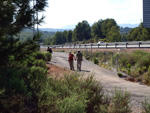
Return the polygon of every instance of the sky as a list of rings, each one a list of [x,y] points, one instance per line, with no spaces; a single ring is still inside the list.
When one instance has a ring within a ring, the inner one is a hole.
[[[44,23],[39,26],[41,28],[62,28],[69,25],[76,25],[84,20],[85,20],[90,24],[92,24],[96,22],[101,19],[103,20],[109,18],[114,18],[118,25],[119,24],[140,24],[138,23],[142,22],[143,14],[143,0],[48,0],[48,6],[42,14],[43,15],[45,16]]]

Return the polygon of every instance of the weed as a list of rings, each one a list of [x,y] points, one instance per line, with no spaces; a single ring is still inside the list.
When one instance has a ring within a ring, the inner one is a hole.
[[[123,77],[123,74],[122,73],[118,73],[119,78],[120,77]]]
[[[143,113],[150,113],[150,101],[149,103],[150,99],[145,98],[145,101],[143,103],[142,101]]]
[[[145,84],[150,85],[150,68],[149,66],[147,73],[145,73],[143,78],[145,79],[143,80]]]
[[[99,63],[98,59],[94,57],[93,60],[94,64],[98,64]]]
[[[45,55],[47,59],[47,61],[51,61],[52,55],[51,53],[47,52],[46,51]]]
[[[130,101],[130,93],[125,91],[115,89],[115,92],[113,93],[115,93],[113,97],[112,102],[110,105],[110,109],[109,113],[130,113],[131,111],[131,107],[129,99]]]

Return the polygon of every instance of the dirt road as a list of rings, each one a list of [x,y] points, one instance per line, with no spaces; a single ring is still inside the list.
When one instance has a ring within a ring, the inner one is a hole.
[[[104,87],[105,91],[107,90],[109,92],[114,91],[115,88],[121,88],[123,90],[127,91],[131,93],[131,96],[132,104],[138,107],[141,107],[140,102],[144,101],[146,95],[147,98],[149,96],[150,98],[150,86],[142,85],[141,85],[138,83],[127,81],[122,78],[120,78],[117,76],[117,72],[114,72],[110,70],[107,70],[96,65],[92,62],[88,61],[85,59],[84,58],[82,65],[82,71],[79,73],[84,73],[84,76],[87,76],[91,74],[92,73],[96,74],[95,75],[96,80],[100,81],[101,83]],[[69,68],[69,65],[67,60],[68,58],[68,54],[63,52],[55,52],[53,53],[52,62],[55,64],[59,65],[63,67]],[[75,71],[76,69],[76,61],[75,63]]]

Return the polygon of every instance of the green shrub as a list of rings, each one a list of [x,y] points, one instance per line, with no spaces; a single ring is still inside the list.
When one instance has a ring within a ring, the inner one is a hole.
[[[34,57],[36,58],[34,59],[43,59],[45,62],[47,59],[44,53],[40,52],[35,52],[31,55]]]
[[[33,78],[31,79],[36,81],[36,79],[44,78],[45,75],[46,77],[47,71],[48,70],[41,67],[39,67],[33,66],[32,68],[31,66],[30,73],[32,75],[27,78]]]
[[[137,61],[138,67],[144,67],[145,66],[147,70],[150,65],[150,54],[147,54],[145,55],[139,59]]]
[[[47,61],[51,61],[52,55],[51,53],[47,52],[46,51],[45,55],[47,59]]]
[[[131,66],[130,62],[128,65],[127,63],[127,69],[128,73],[126,74],[130,75],[131,69],[130,71]]]
[[[49,108],[52,112],[69,113],[84,113],[84,112],[88,113],[101,111],[106,110],[107,107],[103,107],[106,106],[108,106],[108,102],[107,99],[104,99],[101,85],[96,81],[94,80],[94,76],[91,76],[86,79],[81,77],[81,75],[77,74],[73,74],[69,75],[63,75],[66,76],[59,79],[55,79],[49,78],[49,81],[48,81],[40,94],[41,94],[40,99],[41,97],[41,107],[47,105],[47,110],[45,110],[46,112]],[[80,80],[79,78],[80,76]]]
[[[145,84],[150,85],[150,68],[149,66],[147,73],[144,74],[143,81]]]
[[[12,69],[5,69],[4,68],[5,72],[1,70],[0,73],[0,89],[4,89],[2,88],[8,89],[5,91],[9,91],[7,92],[12,91],[17,92],[19,94],[23,94],[27,92],[27,87],[25,83],[24,76],[25,75],[26,75],[28,71],[23,69],[18,70]]]
[[[33,63],[33,65],[37,67],[41,67],[45,69],[47,68],[46,63],[46,62],[41,59],[39,60],[35,60]]]
[[[139,67],[138,70],[136,66],[132,66],[130,70],[130,75],[134,78],[138,77],[140,75],[141,71],[141,69]]]
[[[99,63],[98,59],[94,57],[93,60],[94,64],[98,64]]]
[[[32,66],[28,75],[27,82],[28,84],[29,82],[28,87],[30,87],[31,88],[33,93],[35,92],[36,94],[38,91],[38,94],[41,90],[41,88],[44,83],[46,79],[47,69],[45,69],[41,67]]]
[[[21,113],[30,112],[30,111],[25,104],[25,97],[22,95],[17,95],[19,94],[10,96],[9,97],[7,93],[7,97],[6,94],[3,95],[0,95],[0,112],[3,113]]]
[[[143,113],[150,113],[150,99],[145,98],[145,101],[143,103],[142,101]]]
[[[108,112],[113,113],[130,113],[131,112],[130,97],[130,93],[125,91],[125,92],[121,90],[117,90],[117,88],[114,93],[115,93],[112,99],[112,103],[110,107],[110,111]]]
[[[65,50],[61,50],[60,52],[65,52]]]
[[[85,113],[86,104],[87,100],[84,98],[86,97],[82,98],[84,96],[76,95],[72,94],[71,96],[67,97],[62,100],[58,100],[57,102],[57,106],[56,106],[59,112],[62,113]]]
[[[122,73],[118,73],[119,78],[120,77],[123,77],[123,74]]]
[[[46,62],[47,60],[47,58],[45,54],[41,52],[35,52],[30,56],[23,62],[23,66],[26,67],[24,66],[31,67],[35,65],[36,65],[35,61],[36,63],[39,59],[41,63],[42,60]]]
[[[131,53],[133,57],[135,62],[139,61],[140,58],[148,54],[147,52],[139,50],[136,50],[138,51],[133,51],[135,52]]]

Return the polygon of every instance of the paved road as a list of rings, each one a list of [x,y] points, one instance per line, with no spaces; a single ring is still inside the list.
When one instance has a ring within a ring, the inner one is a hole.
[[[84,59],[82,65],[82,69],[81,73],[84,73],[85,76],[87,76],[94,72],[96,80],[99,80],[104,87],[104,90],[107,90],[109,92],[114,91],[115,88],[122,88],[120,89],[125,90],[131,93],[131,95],[132,103],[138,107],[140,106],[140,102],[144,101],[145,97],[149,96],[150,98],[150,86],[142,85],[141,85],[138,83],[131,82],[127,81],[122,78],[120,78],[117,76],[117,72],[114,72],[110,70],[107,70],[98,66],[91,62]],[[69,68],[69,65],[67,60],[68,54],[63,52],[55,52],[53,53],[52,62],[63,67]],[[75,71],[76,69],[76,61],[75,63]]]

